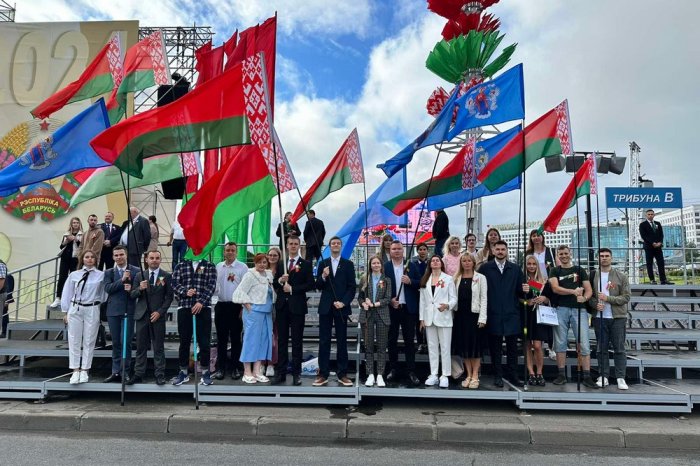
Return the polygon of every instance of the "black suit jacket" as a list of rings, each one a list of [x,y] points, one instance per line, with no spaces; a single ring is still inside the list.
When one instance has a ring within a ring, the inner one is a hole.
[[[478,271],[486,277],[488,287],[487,298],[487,326],[490,334],[507,336],[520,334],[522,330],[521,321],[521,300],[525,295],[522,290],[523,278],[523,271],[513,263],[506,260],[503,273],[501,273],[495,260],[484,263]]]
[[[174,298],[174,294],[172,286],[172,277],[170,273],[166,272],[161,269],[158,274],[155,287],[150,283],[150,270],[144,270],[145,279],[149,280],[149,284],[147,290],[143,290],[139,289],[139,284],[143,279],[140,271],[137,275],[131,293],[132,298],[137,298],[134,315],[135,321],[143,318],[146,314],[149,303],[151,312],[157,312],[164,318]]]
[[[116,224],[112,223],[112,232],[110,233],[108,228],[106,224],[103,223],[99,225],[101,229],[104,233],[105,237],[104,235],[105,240],[109,240],[111,244],[110,249],[118,244],[123,230]]]
[[[289,271],[289,277],[288,281],[293,290],[291,294],[283,292],[283,285],[279,284],[279,279],[284,273],[284,266],[278,265],[276,274],[274,279],[273,286],[277,295],[276,308],[279,309],[283,308],[285,304],[289,304],[289,311],[293,314],[308,314],[308,309],[306,292],[315,289],[315,284],[311,262],[300,257],[293,270]]]
[[[351,303],[355,296],[356,286],[354,264],[349,260],[341,257],[335,275],[333,274],[331,262],[330,258],[323,259],[318,266],[316,283],[316,287],[321,293],[318,310],[319,315],[329,314],[334,309],[333,302],[337,300],[343,302],[345,306],[340,310],[348,316],[351,312]],[[330,274],[324,281],[322,274],[325,267],[330,267]]]
[[[129,232],[128,243],[128,247],[129,255],[133,256],[138,254],[142,254],[146,252],[150,242],[151,238],[150,224],[147,218],[143,216],[139,216],[137,221],[134,221],[133,229]],[[122,224],[122,235],[124,230],[129,227],[129,219]],[[137,248],[133,247],[136,243]]]
[[[303,234],[304,240],[307,247],[317,246],[322,247],[326,233],[324,223],[318,218],[314,217],[306,222]]]
[[[645,221],[640,224],[639,229],[641,237],[643,241],[644,248],[647,249],[653,248],[652,243],[663,243],[664,236],[662,226],[658,221],[653,221],[657,228],[655,232],[654,230],[648,221]]]

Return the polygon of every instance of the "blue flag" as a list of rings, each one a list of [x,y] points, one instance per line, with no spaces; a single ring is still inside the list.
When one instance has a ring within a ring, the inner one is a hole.
[[[406,173],[404,169],[384,181],[370,196],[367,200],[367,222],[365,215],[365,206],[361,205],[335,235],[342,239],[343,245],[341,253],[342,257],[349,258],[365,226],[370,227],[380,225],[405,225],[407,221],[406,215],[396,216],[382,204],[406,191]],[[327,246],[323,252],[323,257],[329,257],[329,251]]]
[[[100,158],[92,149],[89,143],[95,136],[109,127],[108,113],[102,98],[80,113],[57,130],[45,140],[34,146],[8,166],[0,171],[0,197],[5,197],[15,192],[21,187],[51,179],[80,169],[104,167],[110,164]]]
[[[439,114],[428,128],[417,138],[393,157],[389,159],[382,164],[376,166],[383,170],[387,177],[390,177],[407,165],[412,159],[415,152],[420,149],[431,145],[438,144],[446,140],[448,131],[452,120],[457,93],[455,88],[452,92],[450,97]]]
[[[448,141],[463,131],[468,129],[497,124],[518,119],[524,119],[525,108],[522,64],[519,64],[490,81],[476,85],[458,99],[455,104],[458,108],[457,118],[454,127],[448,132]]]
[[[521,184],[521,179],[519,175],[494,191],[490,191],[476,179],[482,168],[511,140],[522,135],[521,126],[518,125],[498,135],[486,140],[477,142],[474,149],[472,177],[471,184],[467,187],[460,190],[434,196],[428,197],[428,210],[433,211],[446,208],[483,197],[508,192],[520,188]]]

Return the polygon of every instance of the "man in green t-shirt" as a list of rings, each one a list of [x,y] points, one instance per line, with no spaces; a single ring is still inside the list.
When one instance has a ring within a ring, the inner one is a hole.
[[[552,382],[557,385],[562,385],[567,382],[565,367],[569,328],[571,328],[578,343],[577,350],[581,359],[583,374],[583,384],[589,388],[598,388],[590,375],[590,346],[588,313],[585,308],[585,302],[592,297],[592,289],[585,269],[572,263],[569,246],[563,245],[557,248],[557,256],[561,265],[550,270],[549,281],[553,291],[559,296],[558,302],[557,313],[559,324],[554,330],[554,341],[557,358],[558,377]]]

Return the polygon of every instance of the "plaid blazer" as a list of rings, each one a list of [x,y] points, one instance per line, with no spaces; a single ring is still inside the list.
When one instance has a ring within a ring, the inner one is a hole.
[[[184,260],[177,264],[172,275],[172,285],[180,307],[191,308],[197,301],[206,307],[211,307],[211,299],[216,289],[217,273],[215,265],[209,261],[201,260],[198,265],[195,272],[192,261],[188,260]],[[191,288],[195,288],[198,292],[192,297],[187,297],[187,290]]]

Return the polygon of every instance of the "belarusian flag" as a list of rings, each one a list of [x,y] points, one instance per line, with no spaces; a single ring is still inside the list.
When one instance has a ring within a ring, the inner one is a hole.
[[[277,193],[275,185],[264,160],[258,151],[244,151],[224,165],[207,183],[203,184],[193,197],[184,205],[177,219],[184,231],[188,244],[196,257],[204,257],[217,245],[222,236],[230,227],[268,203]]]
[[[320,176],[304,195],[301,201],[296,208],[292,216],[292,223],[296,223],[298,219],[303,216],[305,211],[304,206],[308,209],[325,198],[331,193],[340,189],[347,184],[360,183],[364,181],[363,167],[357,130],[355,127]]]
[[[119,85],[117,93],[117,100],[122,108],[126,108],[126,94],[132,92],[145,89],[155,85],[165,85],[170,83],[170,71],[161,30],[157,30],[131,47],[126,53],[124,60],[124,70],[123,79]]]
[[[194,159],[195,155],[191,153],[183,154],[166,154],[145,159],[143,169],[143,178],[132,178],[128,180],[130,188],[152,185],[161,182],[192,175],[197,173]],[[82,183],[69,201],[72,208],[83,202],[114,192],[123,190],[121,173],[117,167],[111,166],[91,171],[88,177]],[[74,175],[76,179],[84,178],[84,173],[88,170],[82,170]],[[193,160],[185,160],[188,158]]]
[[[40,119],[49,118],[51,114],[59,110],[68,104],[99,96],[111,91],[118,84],[117,77],[121,75],[121,48],[118,34],[114,34],[109,41],[86,68],[76,81],[72,82],[48,98],[31,111],[32,116]]]
[[[173,103],[138,114],[121,122],[98,135],[90,143],[97,154],[102,158],[130,175],[141,178],[142,174],[143,159],[159,154],[188,152],[250,143],[248,120],[246,116],[242,81],[243,77],[243,66],[239,64],[217,77],[198,87]]]
[[[491,191],[495,190],[521,173],[540,158],[562,154],[571,154],[571,133],[568,115],[568,103],[565,99],[560,105],[543,115],[524,129],[524,136],[514,139],[508,144],[486,165],[476,178]]]
[[[556,232],[557,226],[567,210],[575,205],[577,199],[588,194],[593,194],[597,193],[597,177],[596,172],[595,155],[588,157],[576,173],[559,200],[538,230],[541,231]]]

